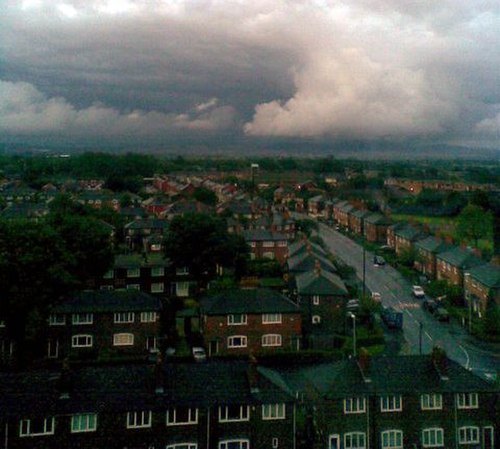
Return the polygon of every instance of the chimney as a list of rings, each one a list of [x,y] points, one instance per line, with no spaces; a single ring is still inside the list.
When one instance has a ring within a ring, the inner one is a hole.
[[[357,365],[359,369],[362,376],[363,380],[366,384],[371,382],[371,378],[369,376],[369,372],[370,364],[371,360],[368,351],[364,348],[363,347],[359,349],[359,353],[357,361]]]
[[[249,363],[247,371],[247,376],[250,388],[251,393],[254,394],[259,392],[258,381],[258,374],[257,367],[258,365],[257,360],[253,354],[254,353],[250,353],[249,358]]]
[[[437,372],[441,380],[445,381],[449,380],[448,373],[448,359],[446,353],[443,349],[438,347],[434,347],[431,356],[433,365]]]
[[[68,358],[66,358],[63,360],[61,372],[58,383],[58,387],[60,394],[59,399],[69,399],[70,395],[71,387],[71,370]]]
[[[315,262],[314,270],[316,277],[319,277],[321,274],[321,267],[320,263],[318,259],[316,259]]]
[[[164,392],[164,382],[163,363],[161,352],[158,352],[155,367],[154,373],[155,377],[155,393],[158,394],[163,394]]]

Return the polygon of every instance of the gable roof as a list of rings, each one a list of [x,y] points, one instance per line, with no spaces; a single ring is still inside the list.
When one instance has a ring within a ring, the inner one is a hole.
[[[201,302],[201,308],[202,314],[211,315],[225,315],[235,313],[257,314],[268,313],[299,313],[299,309],[297,305],[283,295],[273,290],[262,288],[256,289],[237,289],[224,291],[216,295],[204,298]]]
[[[429,236],[425,238],[415,242],[415,247],[431,253],[436,254],[450,249],[450,245],[433,236]]]
[[[267,230],[257,229],[255,230],[245,230],[242,234],[246,241],[287,241],[287,238],[283,234],[275,233]]]
[[[500,288],[500,267],[496,265],[490,263],[472,267],[468,272],[470,273],[471,277],[478,281],[482,284],[490,288]]]
[[[331,272],[337,272],[336,266],[325,257],[321,254],[317,254],[312,252],[305,251],[288,258],[287,263],[288,271],[292,273],[295,272],[305,272],[314,270],[317,262],[319,262],[321,269]]]
[[[409,241],[414,241],[419,239],[423,237],[425,235],[418,229],[411,225],[406,225],[406,226],[398,228],[395,229],[394,234],[399,237]]]
[[[375,225],[389,225],[391,224],[391,220],[387,217],[379,213],[372,213],[364,218],[365,223],[369,223]]]
[[[466,269],[476,266],[481,265],[486,263],[482,260],[469,251],[463,249],[459,247],[454,247],[446,251],[445,251],[437,255],[437,259],[440,259],[454,266],[459,268]]]
[[[356,210],[352,212],[352,215],[357,218],[362,219],[363,219],[371,214],[371,212],[367,210],[357,210],[356,208]]]
[[[302,239],[289,245],[288,250],[289,257],[308,251],[308,247],[310,247],[313,253],[321,255],[326,256],[326,251],[320,246],[314,243],[307,240]]]
[[[318,273],[313,271],[302,273],[296,276],[296,280],[297,290],[299,295],[325,295],[348,296],[347,288],[341,278],[335,274],[322,270]]]

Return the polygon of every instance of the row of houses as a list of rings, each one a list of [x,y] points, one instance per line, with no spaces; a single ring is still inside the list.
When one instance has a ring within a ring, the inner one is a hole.
[[[158,360],[157,364],[121,365],[90,367],[66,365],[61,369],[0,373],[0,437],[3,447],[17,449],[62,447],[116,449],[162,448],[173,449],[358,449],[435,448],[493,449],[498,446],[500,405],[498,387],[481,379],[437,351],[431,355],[368,358],[365,354],[356,359],[308,365],[292,364],[285,367],[260,365],[254,357],[247,361],[211,361],[204,363],[175,363]]]

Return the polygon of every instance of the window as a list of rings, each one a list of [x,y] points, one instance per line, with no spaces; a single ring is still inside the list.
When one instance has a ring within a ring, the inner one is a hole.
[[[134,312],[121,312],[119,313],[114,313],[114,323],[133,323],[135,318],[135,316]]]
[[[166,422],[167,426],[180,425],[184,425],[197,424],[198,420],[198,408],[182,407],[175,407],[167,410],[166,418]]]
[[[6,327],[5,320],[0,320],[0,328],[2,328]]]
[[[269,313],[267,314],[263,314],[262,317],[262,323],[265,324],[277,324],[282,323],[282,314],[280,313]]]
[[[320,303],[320,299],[319,295],[314,295],[313,298],[313,305],[319,305]]]
[[[262,346],[265,347],[278,347],[282,345],[282,336],[278,334],[267,334],[262,336]]]
[[[160,282],[161,283],[152,283],[151,286],[151,292],[154,293],[160,293],[164,292],[164,283]]]
[[[381,433],[382,445],[382,449],[403,449],[403,432],[398,430],[389,430]]]
[[[154,277],[164,276],[164,267],[153,267],[151,270],[151,276]]]
[[[461,393],[457,394],[457,407],[460,409],[471,409],[478,408],[478,394],[476,393]]]
[[[103,277],[105,279],[113,279],[114,277],[114,270],[110,270],[106,272]]]
[[[127,423],[126,425],[128,429],[141,428],[147,428],[151,427],[152,423],[152,411],[142,411],[138,412],[127,412]]]
[[[189,295],[189,282],[177,282],[176,285],[176,295],[180,297],[185,297]]]
[[[48,339],[47,357],[50,358],[58,358],[59,352],[59,341],[56,339]]]
[[[55,417],[50,418],[28,419],[24,419],[20,421],[19,436],[22,437],[35,436],[50,435],[54,435],[55,421]]]
[[[242,405],[230,405],[226,406],[219,406],[219,422],[245,421],[249,421],[249,407]]]
[[[228,348],[243,348],[247,347],[247,337],[245,336],[230,336],[232,337],[228,337]]]
[[[276,438],[272,438],[272,447],[273,449],[277,449],[279,446],[279,439],[275,437]]]
[[[135,290],[139,291],[140,289],[140,284],[128,284],[126,287],[127,290]]]
[[[130,268],[128,269],[127,270],[127,277],[130,278],[136,278],[140,277],[140,268]]]
[[[92,347],[93,345],[93,336],[91,335],[86,335],[80,334],[82,335],[76,335],[72,336],[72,347],[75,348]]]
[[[479,427],[467,426],[459,428],[459,444],[479,444]]]
[[[262,246],[264,247],[271,248],[275,246],[274,242],[272,241],[264,241]]]
[[[227,324],[230,325],[246,325],[247,323],[247,315],[245,314],[229,314],[227,317]]]
[[[320,324],[321,322],[321,317],[319,315],[315,315],[313,316],[312,317],[312,324]]]
[[[421,409],[424,410],[438,410],[442,409],[442,395],[440,394],[425,394],[421,395]]]
[[[440,447],[444,446],[444,430],[441,428],[431,428],[422,430],[422,446],[425,448],[429,448]]]
[[[130,333],[118,333],[113,335],[113,346],[132,346],[134,343],[134,335]]]
[[[380,399],[381,411],[384,412],[401,411],[402,409],[402,403],[401,396],[392,395],[390,396],[382,396]]]
[[[66,323],[66,318],[64,314],[51,314],[49,317],[49,325],[52,326],[65,325]]]
[[[198,447],[197,443],[177,443],[175,444],[168,445],[167,444],[166,449],[198,449]]]
[[[365,413],[366,409],[366,402],[364,397],[350,397],[344,399],[344,413],[346,414]]]
[[[264,258],[273,260],[275,258],[275,254],[272,252],[263,252],[262,257]]]
[[[93,314],[91,313],[77,313],[72,315],[72,324],[75,325],[84,325],[93,324]]]
[[[150,351],[151,352],[155,352],[157,349],[157,338],[153,336],[147,336],[146,339],[146,349]]]
[[[180,268],[176,268],[176,275],[187,275],[189,274],[189,270],[188,267],[182,267]]]
[[[87,432],[91,432],[96,431],[97,425],[97,414],[93,413],[87,414],[78,414],[71,417],[71,433]]]
[[[266,404],[262,405],[262,420],[266,420],[285,419],[285,403],[280,403],[278,404]]]
[[[143,323],[156,322],[157,318],[157,316],[156,312],[141,312],[140,317],[140,321]]]
[[[279,247],[286,247],[288,246],[288,242],[286,241],[279,241],[278,244]]]
[[[219,444],[218,449],[249,449],[249,440],[243,439],[236,439],[232,440],[226,440],[219,442]]]
[[[365,449],[366,445],[366,437],[364,432],[352,432],[344,434],[344,449]]]

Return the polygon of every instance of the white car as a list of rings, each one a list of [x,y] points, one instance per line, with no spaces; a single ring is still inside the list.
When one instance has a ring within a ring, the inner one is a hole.
[[[422,287],[418,285],[413,285],[412,288],[412,292],[414,297],[418,298],[422,298],[425,297],[425,293]]]
[[[199,362],[204,361],[207,359],[206,353],[203,347],[193,347],[192,350],[193,357],[195,361]]]

